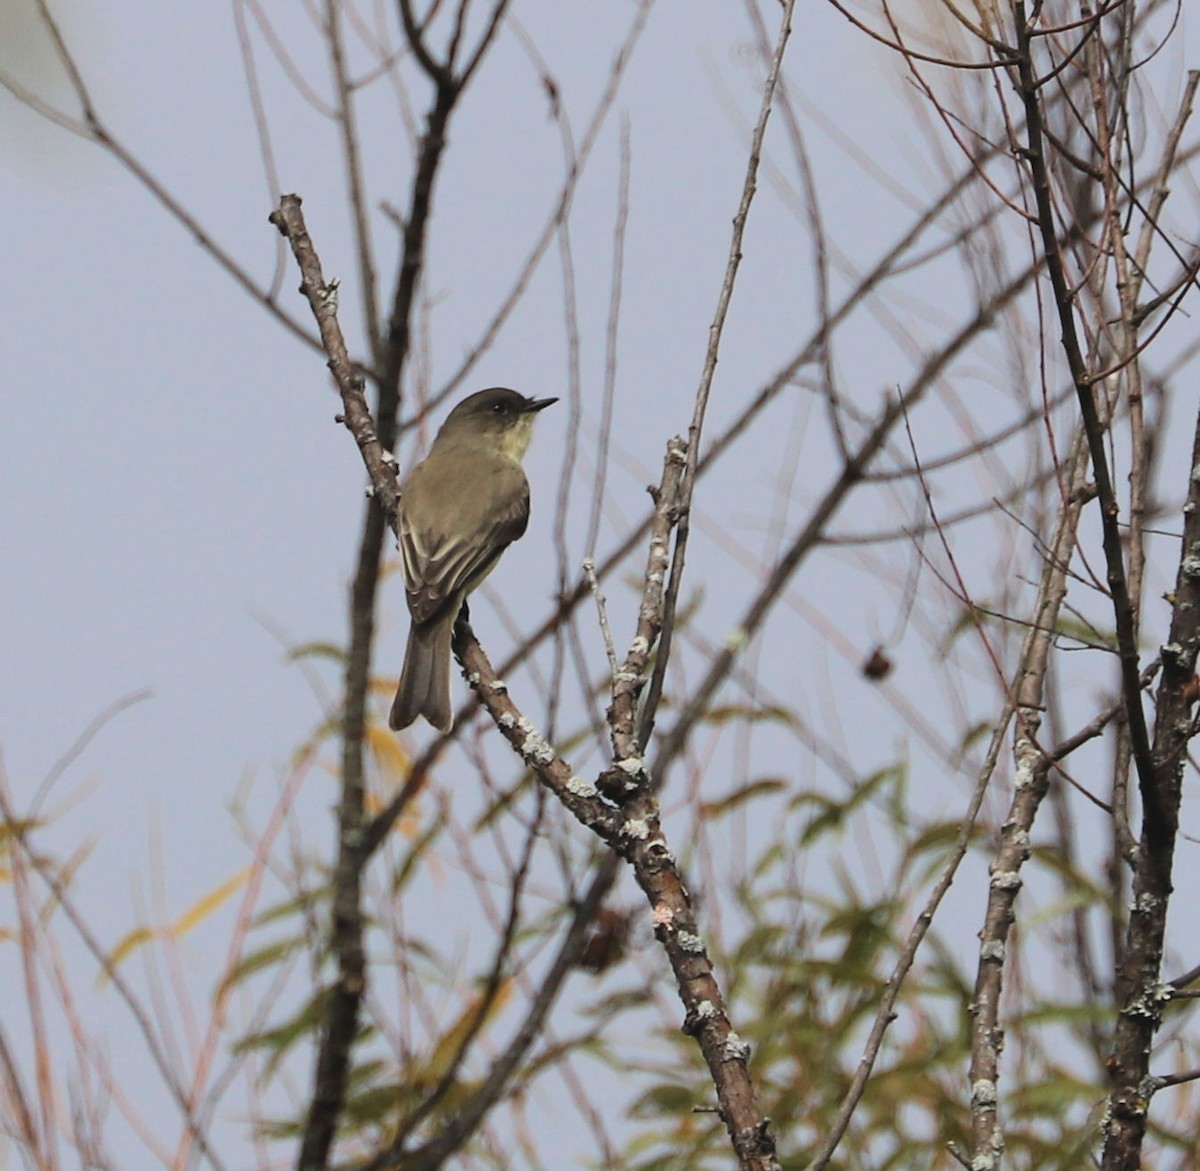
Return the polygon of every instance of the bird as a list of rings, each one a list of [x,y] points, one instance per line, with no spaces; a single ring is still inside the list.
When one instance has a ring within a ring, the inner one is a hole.
[[[530,398],[511,388],[494,387],[471,394],[456,405],[442,424],[425,459],[412,468],[401,487],[397,532],[407,603],[411,618],[404,663],[389,718],[390,728],[400,731],[422,716],[437,730],[448,733],[454,724],[450,687],[451,640],[455,623],[467,597],[490,573],[507,547],[525,533],[530,511],[529,485],[521,462],[531,440],[534,418],[558,398]]]

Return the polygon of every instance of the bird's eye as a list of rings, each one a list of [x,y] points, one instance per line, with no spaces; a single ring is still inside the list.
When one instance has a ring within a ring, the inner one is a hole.
[[[492,404],[492,412],[498,414],[503,414],[506,409],[506,404],[500,402]]]

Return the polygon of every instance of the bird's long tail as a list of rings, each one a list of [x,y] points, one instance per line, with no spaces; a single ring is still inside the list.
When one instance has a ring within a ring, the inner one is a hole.
[[[389,719],[390,728],[398,730],[408,726],[421,714],[438,731],[449,732],[453,725],[450,684],[451,639],[455,617],[452,613],[450,617],[425,624],[413,623],[410,629],[403,668]]]

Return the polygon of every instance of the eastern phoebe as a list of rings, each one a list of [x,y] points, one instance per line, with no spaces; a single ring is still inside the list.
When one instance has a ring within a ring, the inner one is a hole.
[[[391,728],[401,730],[421,715],[436,729],[447,733],[454,723],[450,691],[451,640],[455,621],[466,598],[491,572],[505,548],[524,534],[529,516],[529,487],[521,462],[531,438],[534,415],[558,399],[532,399],[508,388],[490,388],[467,397],[454,408],[438,432],[426,458],[412,470],[402,486],[397,528],[411,622],[404,664],[389,721]]]

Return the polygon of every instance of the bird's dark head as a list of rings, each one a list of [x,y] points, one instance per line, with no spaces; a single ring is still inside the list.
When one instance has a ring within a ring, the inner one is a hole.
[[[495,387],[472,394],[456,405],[441,428],[438,438],[464,442],[480,442],[495,447],[508,457],[520,461],[531,439],[533,420],[537,413],[555,402],[556,398],[532,399],[512,389]]]

